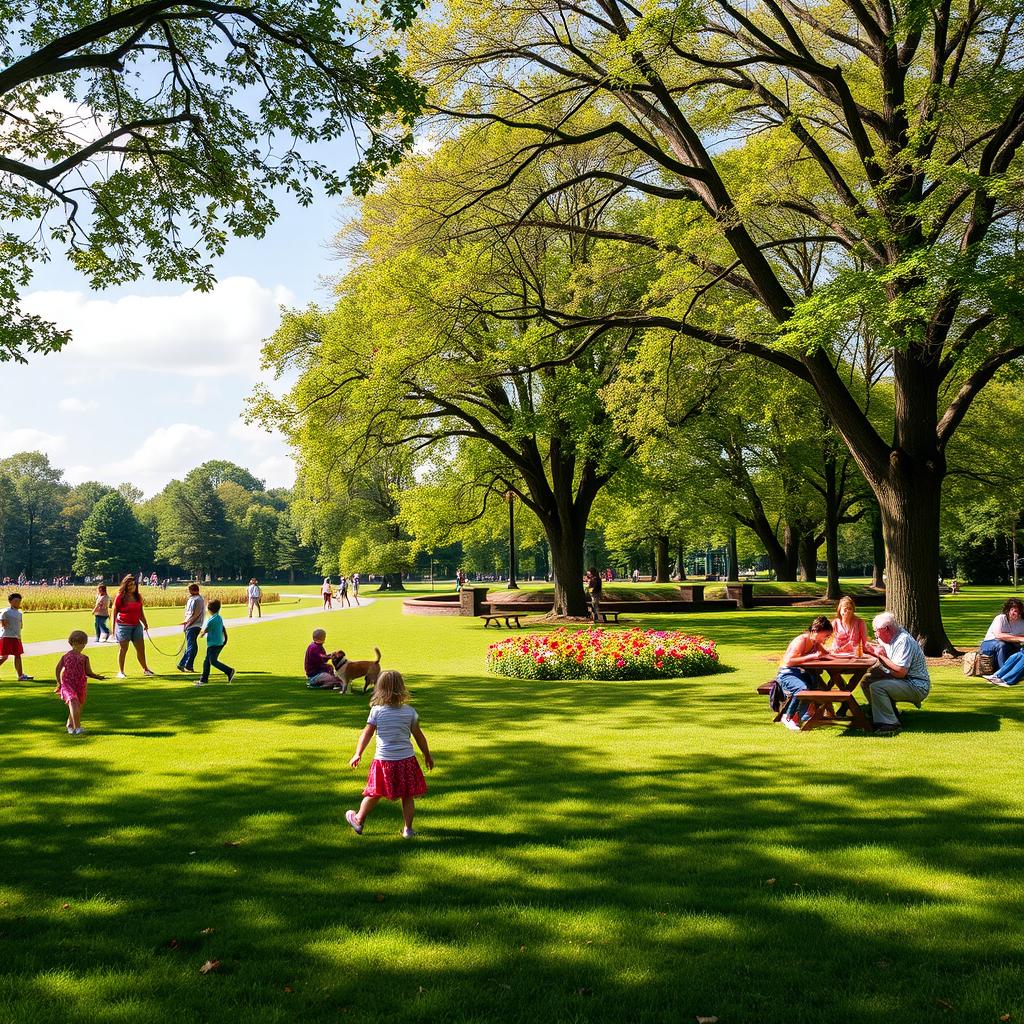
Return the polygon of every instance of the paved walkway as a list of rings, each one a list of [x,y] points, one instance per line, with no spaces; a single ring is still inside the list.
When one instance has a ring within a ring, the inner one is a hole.
[[[373,598],[361,598],[361,605],[350,607],[335,607],[329,612],[322,608],[320,595],[281,594],[281,597],[316,600],[315,606],[268,613],[260,619],[252,619],[245,617],[225,619],[225,625],[230,628],[251,626],[282,619],[314,615],[329,615],[336,612],[351,611],[373,603]],[[67,639],[25,643],[23,654],[27,657],[62,653],[68,649]],[[149,635],[155,638],[173,636],[180,641],[183,635],[182,627],[178,624],[155,627],[149,630]],[[96,644],[91,635],[88,650],[106,648],[117,649],[118,645],[112,641],[106,644]]]

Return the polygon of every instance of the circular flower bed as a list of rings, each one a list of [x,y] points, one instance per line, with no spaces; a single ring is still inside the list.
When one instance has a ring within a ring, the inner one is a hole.
[[[546,680],[561,679],[587,679],[602,680],[674,678],[712,673],[718,669],[718,656],[714,641],[677,631],[631,629],[627,631],[608,631],[601,629],[572,630],[561,628],[549,634],[510,637],[489,645],[487,659],[490,671],[507,677]]]

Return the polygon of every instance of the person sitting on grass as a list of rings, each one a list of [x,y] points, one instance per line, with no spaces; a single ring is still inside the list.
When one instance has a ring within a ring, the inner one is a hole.
[[[1004,604],[1000,612],[993,620],[979,648],[981,654],[991,657],[995,665],[995,674],[1000,675],[1003,667],[1010,658],[1021,651],[1024,644],[1024,603],[1019,598],[1011,597]]]
[[[901,626],[890,612],[884,612],[874,617],[872,624],[877,643],[866,645],[866,651],[878,659],[862,685],[867,690],[874,727],[873,734],[890,736],[901,732],[901,725],[893,703],[902,700],[919,705],[929,694],[931,684],[924,653],[918,641]]]
[[[336,673],[333,663],[340,655],[340,651],[328,653],[325,649],[326,631],[320,627],[312,632],[312,640],[305,651],[304,668],[307,679],[307,688],[339,689],[343,688],[343,683]]]
[[[813,689],[817,681],[815,674],[806,668],[827,653],[823,645],[832,633],[832,625],[826,616],[816,616],[806,630],[791,641],[779,666],[776,679],[786,695],[787,701],[781,721],[786,728],[795,731],[800,731],[800,721],[807,717],[807,706],[795,696],[802,690]]]

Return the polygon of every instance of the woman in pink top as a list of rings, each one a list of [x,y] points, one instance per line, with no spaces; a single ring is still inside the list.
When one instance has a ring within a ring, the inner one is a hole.
[[[845,595],[840,601],[837,608],[837,616],[833,622],[833,629],[831,649],[833,653],[862,654],[867,641],[866,623],[855,614],[855,603],[851,597]]]

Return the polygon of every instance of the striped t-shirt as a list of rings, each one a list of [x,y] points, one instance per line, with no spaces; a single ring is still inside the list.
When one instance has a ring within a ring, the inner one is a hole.
[[[377,738],[376,743],[375,760],[396,761],[415,756],[414,749],[410,738],[411,730],[418,725],[418,715],[414,708],[408,705],[390,706],[372,706],[367,723],[375,726]]]

